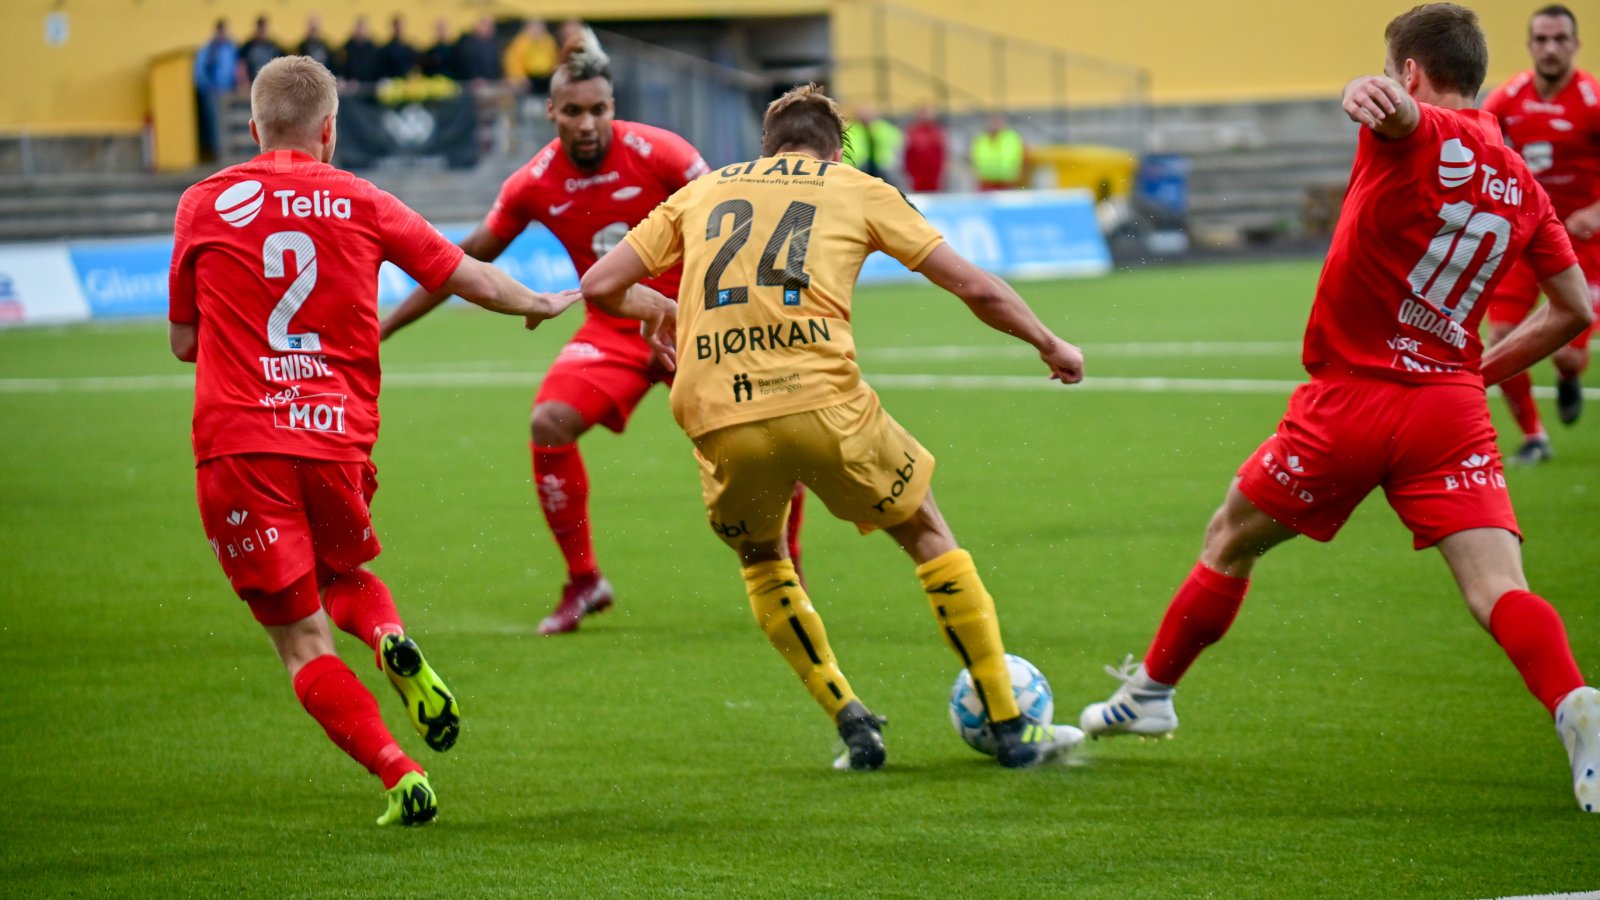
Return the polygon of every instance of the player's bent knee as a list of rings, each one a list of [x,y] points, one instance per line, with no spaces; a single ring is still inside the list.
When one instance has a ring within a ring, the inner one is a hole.
[[[542,403],[535,406],[531,418],[531,433],[534,443],[543,447],[558,447],[571,444],[589,428],[582,416],[574,407],[559,403]]]

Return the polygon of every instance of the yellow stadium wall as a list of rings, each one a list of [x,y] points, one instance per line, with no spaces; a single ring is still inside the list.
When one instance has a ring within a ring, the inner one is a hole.
[[[872,100],[876,70],[861,61],[873,56],[870,3],[860,0],[565,0],[499,0],[491,6],[480,0],[56,0],[0,0],[0,130],[48,133],[121,132],[138,130],[147,115],[149,63],[161,54],[202,44],[215,17],[228,16],[236,39],[245,36],[259,11],[271,15],[274,37],[282,43],[298,43],[308,14],[319,13],[332,43],[342,42],[357,14],[368,13],[381,36],[392,13],[405,14],[414,41],[430,38],[433,20],[445,18],[462,27],[486,9],[497,15],[584,16],[591,19],[663,17],[784,15],[833,11],[834,55],[848,63],[838,73],[836,89],[848,99]],[[1262,3],[1258,0],[1101,0],[1068,3],[1019,0],[1004,4],[951,0],[904,0],[900,8],[1017,38],[1149,69],[1154,100],[1165,103],[1327,96],[1353,74],[1377,69],[1382,57],[1382,25],[1410,0],[1343,0],[1337,3]],[[1496,0],[1478,5],[1491,41],[1491,84],[1528,64],[1522,44],[1526,14],[1537,4]],[[1035,106],[1050,103],[1049,70],[1020,52],[1005,76],[1008,106]],[[969,67],[972,93],[987,96],[990,73],[986,44],[951,42],[949,50],[953,68]],[[926,68],[926,31],[892,14],[889,54]],[[928,89],[913,78],[893,79],[891,107],[902,108],[930,99]],[[1069,90],[1069,100],[1085,104],[1119,89],[1078,74]],[[66,14],[68,40],[54,47],[45,41],[47,16],[54,10]]]
[[[1316,97],[1334,94],[1354,75],[1380,70],[1384,53],[1383,28],[1392,17],[1416,4],[1411,0],[1341,0],[1329,3],[1265,3],[1260,0],[1108,0],[1061,2],[976,3],[971,0],[902,0],[887,13],[889,54],[913,66],[928,69],[930,30],[896,8],[1037,44],[1148,69],[1155,103],[1187,103]],[[1529,65],[1524,45],[1526,16],[1543,2],[1463,0],[1477,10],[1491,46],[1490,86]],[[838,0],[833,25],[836,56],[849,62],[871,58],[874,38],[873,4],[864,0]],[[1007,106],[1041,106],[1050,103],[1051,73],[1042,56],[1018,47],[1011,55],[1005,79]],[[993,79],[989,43],[952,37],[945,51],[954,71],[970,70],[966,77],[973,92],[987,96]],[[841,68],[835,86],[845,98],[876,103],[879,78],[872,66],[855,61]],[[1075,89],[1069,76],[1069,99],[1079,103],[1114,98],[1116,79],[1071,68],[1080,83]],[[910,77],[892,77],[891,107],[898,109],[930,99],[930,89]],[[1600,67],[1600,51],[1590,51],[1592,64]],[[1583,16],[1583,3],[1572,4]]]

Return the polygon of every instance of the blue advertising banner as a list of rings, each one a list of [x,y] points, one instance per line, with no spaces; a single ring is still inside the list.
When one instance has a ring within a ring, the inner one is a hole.
[[[1092,197],[1087,191],[1017,191],[960,195],[916,195],[911,200],[958,251],[983,268],[1009,278],[1041,278],[1098,275],[1111,271],[1111,257],[1096,222]],[[29,296],[70,298],[70,304],[47,315],[0,315],[0,323],[69,318],[113,318],[161,316],[167,312],[167,279],[173,243],[169,236],[140,239],[70,242],[64,245],[28,245],[28,253],[65,252],[72,265],[37,270],[55,274],[47,285],[39,274],[28,286]],[[578,287],[578,277],[564,249],[549,231],[535,224],[509,246],[496,264],[520,281],[545,291]],[[896,261],[876,253],[862,266],[861,283],[897,281],[915,277]],[[398,304],[415,286],[415,281],[387,263],[380,272],[379,304]],[[458,241],[474,226],[456,223],[440,228],[447,238]]]

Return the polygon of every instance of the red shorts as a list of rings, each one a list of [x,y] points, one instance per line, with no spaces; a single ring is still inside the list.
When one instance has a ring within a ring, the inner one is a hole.
[[[1519,258],[1491,296],[1486,316],[1491,325],[1509,328],[1522,322],[1537,305],[1540,295],[1540,288],[1530,265],[1523,259]],[[1574,241],[1573,246],[1588,287],[1592,307],[1600,317],[1600,238],[1584,241]],[[1592,325],[1568,345],[1580,349],[1586,349],[1598,325]]]
[[[1318,541],[1330,541],[1365,497],[1381,485],[1390,504],[1414,536],[1414,547],[1421,550],[1458,531],[1493,526],[1519,534],[1482,386],[1465,385],[1413,385],[1365,379],[1315,379],[1295,390],[1280,426],[1239,469],[1240,489],[1252,503],[1282,524]]]
[[[377,488],[376,469],[371,462],[338,462],[265,454],[221,456],[201,463],[197,469],[197,493],[202,522],[209,542],[235,592],[277,593],[309,573],[348,572],[376,557],[382,549],[371,523],[369,504]],[[315,592],[308,592],[309,598],[296,601],[308,609],[253,610],[264,624],[289,624],[317,611]]]
[[[633,411],[648,390],[657,383],[670,383],[671,372],[652,364],[650,347],[636,330],[624,331],[605,324],[585,322],[563,348],[545,375],[535,398],[535,403],[558,402],[574,407],[588,424],[601,424],[615,432],[622,432]]]

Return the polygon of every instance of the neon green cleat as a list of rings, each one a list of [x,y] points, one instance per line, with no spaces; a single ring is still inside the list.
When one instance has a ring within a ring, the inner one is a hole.
[[[425,773],[407,773],[393,788],[387,790],[387,810],[375,821],[380,826],[398,823],[405,826],[422,825],[434,819],[438,812],[436,796]]]
[[[414,641],[402,635],[391,633],[382,637],[380,649],[384,672],[404,703],[414,728],[432,750],[446,752],[455,744],[460,732],[460,710],[448,688],[428,664]]]

